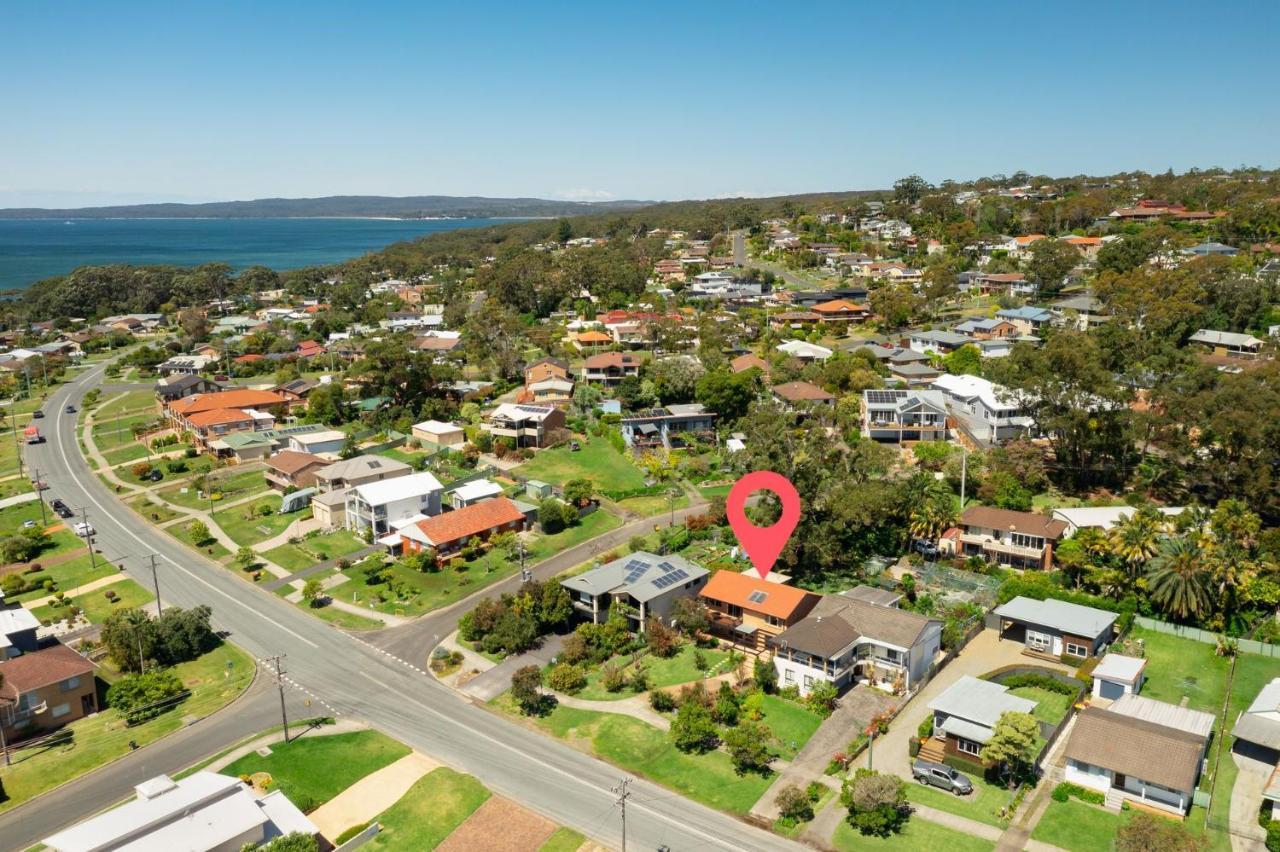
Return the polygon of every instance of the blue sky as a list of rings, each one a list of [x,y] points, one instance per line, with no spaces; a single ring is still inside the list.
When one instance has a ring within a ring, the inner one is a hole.
[[[640,4],[355,2],[96,3],[8,0],[0,43],[0,206],[43,206],[345,194],[414,194],[667,199],[884,187],[911,171],[935,181],[1025,170],[1058,175],[1191,166],[1279,165],[1280,3],[1097,3],[1056,4],[651,2]]]

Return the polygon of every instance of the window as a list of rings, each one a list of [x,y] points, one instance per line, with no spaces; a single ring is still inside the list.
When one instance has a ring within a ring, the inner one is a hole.
[[[969,740],[961,738],[957,738],[957,749],[961,752],[970,755],[978,756],[982,748],[979,744]]]
[[[804,677],[804,687],[807,689],[811,687],[814,682],[814,678],[810,675],[806,674]]]
[[[1052,644],[1052,637],[1048,634],[1039,632],[1028,628],[1026,632],[1026,646],[1030,649],[1043,652],[1048,652]]]
[[[58,718],[67,715],[70,711],[70,705],[67,703],[63,703],[52,708],[51,714],[53,718]]]
[[[62,692],[69,691],[77,688],[80,684],[80,678],[76,676],[63,681],[60,686]]]
[[[1067,642],[1065,647],[1067,655],[1078,657],[1088,657],[1088,650],[1086,646],[1081,645],[1071,642]]]
[[[772,626],[779,627],[783,626],[783,621],[777,617],[771,616],[766,616],[765,620],[768,625]]]
[[[787,668],[784,672],[784,681],[787,683],[794,683],[795,679],[795,674],[793,669]]]

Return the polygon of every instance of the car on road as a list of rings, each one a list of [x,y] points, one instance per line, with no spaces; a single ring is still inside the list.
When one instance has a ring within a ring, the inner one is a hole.
[[[934,786],[960,796],[968,795],[973,792],[973,786],[971,781],[968,777],[947,765],[928,761],[916,760],[913,764],[912,769],[913,777],[923,785]]]
[[[63,501],[57,498],[50,499],[50,507],[59,517],[66,518],[70,518],[73,514]]]
[[[73,526],[74,533],[81,537],[88,537],[94,535],[96,532],[92,525],[87,522],[79,522]]]
[[[64,410],[66,414],[72,414],[76,413],[76,409],[74,405],[68,404]]]
[[[32,419],[41,419],[45,416],[41,409],[37,409],[32,412]]]

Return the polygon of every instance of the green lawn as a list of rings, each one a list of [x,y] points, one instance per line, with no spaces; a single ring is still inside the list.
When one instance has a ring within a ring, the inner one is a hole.
[[[135,462],[148,456],[148,448],[140,443],[134,442],[101,452],[107,463],[112,467],[130,462]]]
[[[114,710],[106,709],[93,716],[74,722],[67,726],[74,736],[68,743],[43,751],[15,752],[13,767],[0,766],[0,782],[8,798],[0,797],[0,811],[4,811],[33,797],[129,753],[130,740],[142,746],[183,727],[184,720],[203,717],[226,704],[247,687],[253,678],[254,667],[253,658],[230,644],[224,644],[196,660],[175,667],[176,672],[193,694],[175,709],[139,726],[128,727]]]
[[[1009,694],[1016,695],[1038,703],[1032,714],[1038,719],[1053,725],[1060,723],[1067,713],[1071,704],[1071,696],[1033,686],[1025,686],[1008,689]]]
[[[567,827],[560,827],[540,846],[538,852],[575,852],[585,841],[585,836]]]
[[[1116,832],[1129,817],[1125,812],[1115,813],[1071,798],[1066,802],[1051,801],[1030,837],[1074,852],[1097,852],[1110,849]]]
[[[405,850],[427,850],[435,848],[491,796],[490,792],[473,777],[442,767],[431,771],[414,784],[397,803],[376,818],[383,828],[364,848],[371,849]]]
[[[221,773],[235,776],[267,771],[272,777],[272,788],[281,789],[292,802],[304,811],[310,811],[331,799],[355,782],[409,754],[411,749],[374,729],[331,735],[303,736],[290,742],[271,745],[271,754],[264,757],[254,751],[238,759],[223,769]]]
[[[706,677],[706,671],[699,669],[694,660],[698,649],[691,643],[685,643],[673,657],[663,659],[650,654],[642,657],[640,662],[647,666],[650,684],[654,687],[668,687],[692,682]],[[587,685],[576,696],[588,700],[620,700],[636,694],[628,688],[609,693],[600,683],[603,667],[597,667],[588,674]],[[701,653],[709,672],[724,673],[720,664],[730,656],[727,651],[704,649]],[[626,671],[631,672],[630,656],[624,656],[613,660],[615,664],[626,666]]]
[[[263,495],[264,500],[270,500],[275,507],[279,505],[278,495],[269,492],[263,470],[228,470],[207,475],[205,484],[208,490],[203,498],[200,491],[189,479],[160,490],[158,495],[170,503],[192,509],[209,509],[211,504],[216,512],[220,504],[239,500],[251,495]],[[188,489],[183,493],[182,488]]]
[[[642,488],[645,484],[644,477],[640,470],[621,454],[605,439],[597,438],[581,444],[581,451],[573,452],[566,446],[537,452],[534,458],[517,468],[514,472],[527,478],[535,479],[561,486],[570,480],[582,478],[590,480],[598,491],[619,491]]]
[[[145,496],[141,496],[127,501],[128,505],[144,518],[156,524],[163,523],[174,518],[180,514],[171,508]]]
[[[87,550],[84,554],[44,568],[40,571],[24,576],[27,580],[37,584],[37,588],[13,597],[12,600],[21,602],[45,596],[50,593],[43,588],[43,582],[47,579],[52,579],[55,584],[54,593],[59,591],[67,593],[80,586],[97,579],[117,573],[117,566],[99,557],[92,561]]]
[[[310,508],[286,514],[275,513],[268,515],[259,515],[254,511],[259,505],[266,503],[278,508],[281,499],[273,494],[259,500],[215,512],[214,517],[217,523],[230,538],[240,546],[252,546],[283,533],[293,524],[311,516]]]
[[[648,517],[687,507],[689,503],[688,496],[681,492],[672,502],[667,495],[647,495],[629,498],[618,502],[618,505],[626,510],[642,517]]]
[[[69,604],[80,607],[83,616],[92,624],[101,624],[112,612],[122,609],[139,607],[153,600],[153,594],[132,579],[124,579],[105,588],[97,589],[69,599]],[[51,603],[33,609],[33,613],[39,619],[59,620],[65,616],[64,608],[55,608]],[[109,589],[117,595],[114,603],[105,596]]]
[[[733,813],[746,814],[772,782],[774,777],[754,774],[740,776],[735,772],[728,755],[715,751],[702,755],[683,754],[672,745],[664,732],[631,717],[559,706],[546,717],[535,719],[535,723],[559,737],[576,744],[588,746],[590,751],[626,770],[640,774],[703,804]],[[510,701],[506,695],[498,701]]]
[[[24,522],[33,521],[38,525],[44,522],[51,525],[59,520],[53,512],[45,507],[42,520],[41,501],[34,500],[0,509],[0,535],[9,535],[20,531]]]
[[[456,563],[442,570],[422,573],[406,569],[397,562],[393,570],[394,579],[403,586],[405,594],[396,596],[385,584],[369,585],[363,571],[357,568],[348,569],[352,580],[334,588],[331,593],[335,598],[364,607],[373,601],[375,610],[385,613],[412,616],[450,604],[518,571],[519,564],[497,551],[490,551],[472,563]],[[580,524],[550,536],[534,535],[527,548],[527,562],[531,564],[615,528],[621,524],[620,518],[607,512],[597,511],[583,519]]]
[[[790,760],[804,746],[823,721],[821,717],[801,705],[774,695],[766,695],[763,700],[763,721],[772,731],[777,741],[776,747],[781,759]]]
[[[908,784],[906,793],[910,801],[995,826],[1003,827],[1006,823],[996,814],[1012,800],[1012,792],[1004,788],[990,784],[971,773],[963,773],[973,782],[974,792],[967,796],[961,797],[934,787],[913,782]]]
[[[988,852],[994,848],[994,843],[925,820],[915,815],[908,822],[903,831],[888,838],[862,835],[844,820],[840,822],[832,839],[833,846],[840,852],[875,852],[879,850],[911,850],[915,852]]]
[[[1251,654],[1239,654],[1236,659],[1230,696],[1225,717],[1229,725],[1251,704],[1263,686],[1280,673],[1280,666],[1275,659]],[[1230,751],[1233,738],[1228,734],[1216,736],[1210,748],[1209,769],[1200,785],[1201,789],[1214,789],[1210,812],[1218,824],[1225,824],[1229,819],[1231,793],[1239,771]],[[1220,844],[1224,850],[1229,848],[1229,841],[1222,832],[1209,832],[1215,850]],[[1193,809],[1193,817],[1203,809]]]
[[[330,533],[309,537],[297,544],[286,544],[262,554],[266,559],[292,572],[298,571],[326,560],[347,556],[366,547],[366,543],[347,531],[337,531]]]
[[[144,410],[157,411],[157,402],[154,393],[148,390],[128,391],[120,396],[101,403],[94,413],[96,420],[100,423],[118,414],[134,413]]]
[[[1143,639],[1148,663],[1141,695],[1177,705],[1186,697],[1191,708],[1220,715],[1227,690],[1227,679],[1231,663],[1228,658],[1217,656],[1213,645],[1144,629],[1135,624],[1130,633],[1130,639]]]
[[[383,628],[387,625],[384,621],[347,612],[330,606],[313,608],[305,602],[300,602],[295,605],[320,619],[345,629],[360,630],[370,630]],[[283,591],[285,596],[294,590],[286,586],[276,592]]]
[[[96,417],[92,432],[93,441],[101,451],[105,451],[126,446],[137,442],[132,429],[136,426],[145,426],[157,420],[157,413],[153,412],[106,418]]]
[[[229,550],[219,542],[213,539],[201,544],[193,541],[190,535],[189,528],[192,520],[178,522],[169,526],[165,527],[165,531],[188,546],[199,551],[208,557],[216,561],[222,561],[231,555]]]

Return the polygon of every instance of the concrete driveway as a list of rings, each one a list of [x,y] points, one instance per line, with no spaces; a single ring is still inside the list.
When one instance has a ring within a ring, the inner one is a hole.
[[[1262,793],[1275,767],[1271,759],[1275,753],[1266,754],[1249,743],[1237,741],[1230,754],[1239,769],[1231,794],[1229,814],[1230,836],[1234,852],[1260,852],[1265,849],[1266,831],[1257,823],[1257,815],[1262,803]]]
[[[1064,665],[1022,655],[1023,644],[1012,640],[1000,640],[998,630],[984,629],[917,694],[893,722],[888,733],[875,744],[875,767],[880,770],[910,777],[909,739],[915,735],[920,724],[930,713],[926,705],[964,675],[979,677],[998,668],[1014,665],[1040,666],[1070,673],[1070,668]]]

